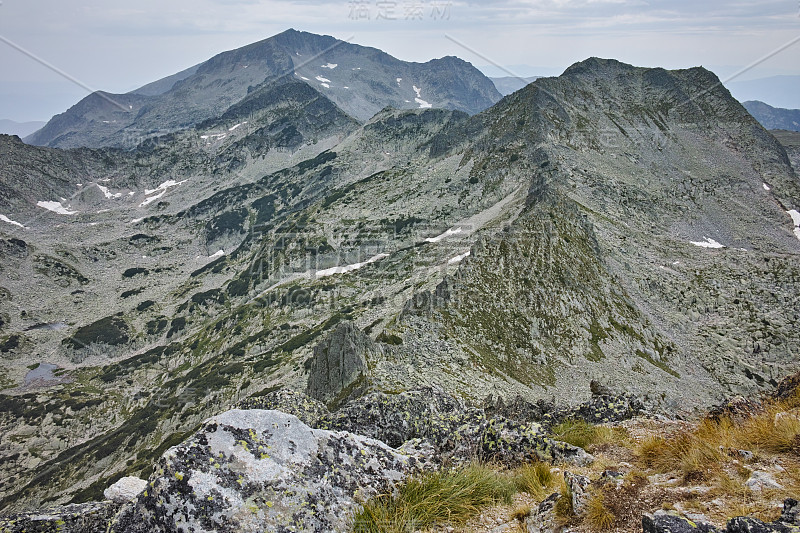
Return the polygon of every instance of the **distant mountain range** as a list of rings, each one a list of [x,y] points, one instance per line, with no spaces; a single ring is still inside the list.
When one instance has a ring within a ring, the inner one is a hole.
[[[744,81],[733,80],[725,84],[735,98],[741,102],[756,100],[766,102],[773,106],[781,108],[796,109],[800,108],[800,92],[798,88],[800,84],[800,76],[792,76],[782,75]]]
[[[773,107],[763,102],[757,101],[747,101],[742,104],[748,111],[755,118],[767,129],[774,130],[778,129],[792,131],[800,131],[800,109],[785,109]]]
[[[352,44],[327,36],[289,30],[278,35],[238,49],[222,53],[203,63],[125,94],[93,93],[65,112],[52,118],[41,130],[25,139],[30,144],[62,148],[107,146],[130,148],[148,138],[181,130],[218,116],[252,92],[266,85],[287,77],[302,81],[322,92],[342,110],[359,121],[365,121],[387,106],[402,109],[437,107],[475,114],[493,105],[502,97],[490,80],[469,63],[455,57],[447,57],[423,63],[404,62],[376,49]]]
[[[33,133],[44,126],[46,122],[39,121],[23,122],[18,122],[6,119],[0,119],[0,134],[16,135],[20,137],[25,137]]]

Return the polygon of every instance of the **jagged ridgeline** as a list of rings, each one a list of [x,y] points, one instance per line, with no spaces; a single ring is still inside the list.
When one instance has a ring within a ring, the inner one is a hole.
[[[359,68],[354,55],[298,66],[294,58],[314,55],[316,49],[292,48],[291,63],[278,39],[268,46],[301,76],[260,85],[187,120],[193,125],[126,152],[109,149],[65,151],[27,146],[4,136],[0,147],[14,162],[2,171],[4,217],[2,248],[2,423],[0,507],[5,511],[101,498],[104,489],[124,475],[148,476],[157,457],[192,434],[205,420],[242,400],[283,388],[308,391],[334,409],[372,390],[395,392],[434,384],[458,397],[481,401],[489,395],[570,404],[588,399],[592,378],[639,397],[648,408],[673,413],[708,406],[728,394],[753,394],[797,368],[799,258],[800,188],[785,149],[736,102],[713,74],[701,68],[675,71],[638,68],[610,60],[588,59],[555,78],[541,78],[477,114],[490,103],[437,109],[368,108],[369,92],[356,91]],[[353,107],[298,77],[332,79],[348,68]],[[412,82],[411,98],[444,108],[405,70],[390,79],[397,86]],[[228,57],[223,53],[162,95],[173,93]],[[359,49],[364,61],[382,57],[375,51]],[[22,176],[36,187],[13,186]]]

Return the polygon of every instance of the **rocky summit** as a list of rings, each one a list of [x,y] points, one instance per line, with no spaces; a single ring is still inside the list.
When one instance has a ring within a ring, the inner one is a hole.
[[[91,503],[81,519],[114,517],[114,531],[250,531],[270,524],[280,531],[339,530],[374,496],[397,494],[407,478],[483,460],[508,470],[530,460],[590,468],[595,453],[565,441],[564,424],[612,424],[643,415],[681,424],[738,395],[755,400],[799,368],[800,188],[795,137],[768,133],[703,67],[670,71],[590,57],[556,77],[540,78],[501,99],[490,80],[457,58],[420,64],[403,63],[379,51],[309,34],[290,31],[215,58],[127,95],[94,94],[26,140],[0,135],[0,478],[0,509],[26,528],[38,508]],[[794,407],[783,407],[780,424],[793,428]],[[64,508],[47,514],[67,522]]]

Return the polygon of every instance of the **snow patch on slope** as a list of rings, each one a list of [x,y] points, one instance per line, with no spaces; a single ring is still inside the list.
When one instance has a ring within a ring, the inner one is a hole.
[[[440,242],[442,240],[455,234],[462,233],[462,227],[457,227],[449,229],[443,233],[435,237],[430,237],[425,239],[425,242],[434,243]]]
[[[428,108],[432,108],[432,104],[429,103],[421,98],[421,88],[419,88],[415,85],[412,86],[416,94],[415,101],[419,106],[420,109]]]
[[[696,246],[706,248],[714,248],[718,249],[721,248],[725,248],[725,246],[718,242],[708,237],[704,237],[705,241],[690,241],[690,243]]]
[[[111,199],[120,198],[122,197],[122,193],[111,193],[107,187],[97,184],[97,188],[102,192],[107,199]]]
[[[189,180],[183,180],[179,182],[172,180],[167,180],[161,184],[155,189],[146,189],[144,194],[148,197],[138,207],[143,207],[160,198],[164,195],[169,188],[177,186],[184,183]],[[156,196],[150,196],[154,194]]]
[[[454,257],[448,260],[448,264],[454,264],[459,263],[467,257],[472,253],[468,251],[463,254]]]
[[[77,211],[70,211],[68,206],[64,207],[61,202],[49,201],[38,201],[37,206],[48,210],[55,213],[65,215],[72,215],[78,213]]]
[[[794,233],[797,238],[800,239],[800,212],[793,209],[786,212],[791,216],[794,226]]]
[[[4,215],[0,215],[0,221],[2,221],[19,227],[25,229],[26,227],[22,224],[11,219]]]
[[[350,272],[361,268],[369,264],[376,262],[389,256],[389,254],[381,253],[370,258],[363,262],[353,264],[339,267],[334,267],[327,269],[316,271],[316,277],[323,277]]]

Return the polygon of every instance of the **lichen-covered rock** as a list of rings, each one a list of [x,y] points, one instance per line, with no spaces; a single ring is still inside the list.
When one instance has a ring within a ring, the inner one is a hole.
[[[786,524],[779,521],[767,523],[752,517],[737,517],[727,521],[726,533],[798,533],[800,530],[799,526]]]
[[[537,508],[532,510],[524,520],[523,526],[526,533],[556,533],[561,530],[555,511],[556,504],[561,497],[560,493],[553,493],[539,504]]]
[[[783,509],[781,516],[780,521],[787,524],[800,526],[800,504],[795,498],[788,498],[784,500]]]
[[[122,504],[127,502],[135,498],[144,491],[147,485],[146,481],[136,477],[127,476],[120,479],[105,490],[103,494],[106,499]]]
[[[580,419],[592,424],[615,422],[631,419],[641,413],[644,407],[641,401],[631,395],[623,394],[619,395],[600,395],[594,396],[588,401],[571,410],[559,413],[560,420],[569,419]]]
[[[573,408],[557,408],[554,403],[541,400],[530,402],[518,397],[508,403],[504,403],[502,398],[488,398],[484,404],[486,412],[520,422],[537,422],[548,427],[569,419],[576,419],[595,424],[600,423],[616,422],[630,419],[643,412],[644,406],[640,400],[630,394],[613,394],[608,388],[595,383],[592,397],[587,401]]]
[[[642,522],[643,533],[720,533],[724,530],[724,533],[796,533],[800,532],[797,522],[797,501],[790,498],[784,501],[784,509],[780,520],[768,523],[752,517],[736,517],[728,520],[725,529],[721,530],[707,523],[695,522],[674,512],[658,511],[652,515],[647,514],[643,515]]]
[[[375,347],[373,341],[351,322],[347,321],[338,324],[335,329],[314,348],[307,388],[308,395],[329,405],[336,405],[358,393],[359,386],[366,385],[366,378],[368,370],[366,357]]]
[[[14,515],[0,518],[0,533],[105,533],[111,520],[120,506],[110,501],[81,504],[69,505],[62,507]]]
[[[800,386],[800,372],[798,372],[781,379],[772,395],[774,399],[785,400],[797,395],[797,390]]]
[[[256,409],[267,410],[275,410],[293,415],[312,428],[317,427],[320,420],[329,415],[329,411],[323,403],[310,397],[306,394],[289,389],[281,389],[262,396],[247,398],[237,403],[235,408],[246,410]]]
[[[572,499],[572,506],[573,514],[579,517],[585,515],[589,497],[588,488],[590,484],[590,480],[585,476],[574,474],[568,471],[564,471],[564,478]]]
[[[723,419],[729,419],[736,423],[743,421],[758,413],[763,411],[763,405],[758,399],[750,398],[745,398],[741,396],[737,396],[711,408],[708,414],[708,418],[714,421],[719,421]]]
[[[393,491],[393,486],[417,468],[416,458],[402,454],[375,440],[349,433],[311,429],[294,416],[276,411],[256,410],[231,410],[206,421],[201,429],[188,441],[167,451],[158,462],[147,489],[134,501],[124,506],[112,524],[111,531],[118,533],[173,532],[185,531],[246,532],[276,531],[281,532],[346,531],[359,502],[381,493]]]
[[[430,442],[441,460],[468,461],[477,458],[511,464],[533,459],[549,461],[564,461],[586,465],[594,459],[582,449],[544,437],[543,429],[536,423],[523,424],[500,417],[488,417],[483,410],[468,405],[439,390],[427,388],[397,394],[371,393],[348,403],[320,424],[326,428],[344,430],[378,439],[395,448],[411,439],[418,438]]]
[[[643,533],[720,533],[720,530],[713,525],[701,522],[697,523],[676,513],[660,510],[652,514],[644,514],[642,518],[642,527]]]

